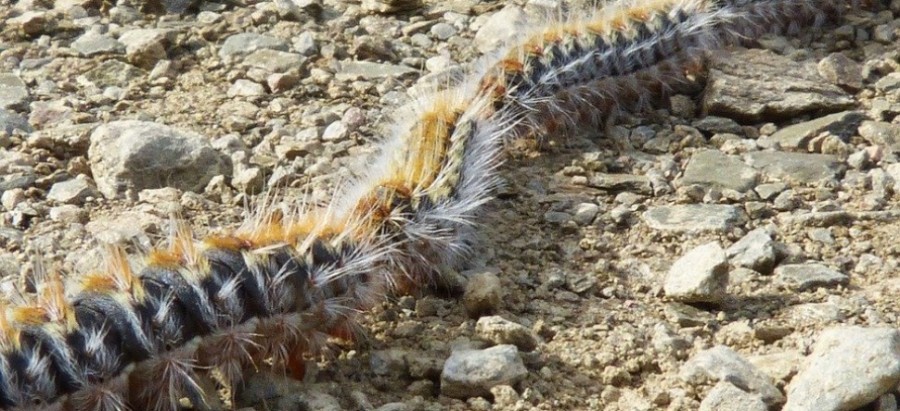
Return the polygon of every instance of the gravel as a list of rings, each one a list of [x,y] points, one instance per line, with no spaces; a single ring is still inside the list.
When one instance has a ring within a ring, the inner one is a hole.
[[[695,77],[702,83],[637,113],[622,112],[609,126],[511,141],[500,174],[504,186],[483,211],[462,273],[447,270],[434,287],[407,296],[393,295],[364,315],[357,343],[332,341],[326,357],[308,359],[303,383],[266,370],[248,376],[242,388],[209,405],[214,409],[443,410],[518,409],[687,410],[772,409],[895,410],[898,397],[896,335],[900,321],[897,234],[900,230],[900,112],[899,7],[847,13],[840,21],[793,36],[764,35],[753,48],[710,53],[710,70]],[[295,207],[298,198],[328,202],[336,182],[353,178],[415,93],[453,84],[466,66],[570,2],[535,0],[506,2],[390,0],[160,1],[154,14],[126,0],[107,2],[14,2],[0,7],[0,74],[0,270],[0,290],[10,290],[32,278],[35,257],[65,275],[99,269],[98,246],[111,241],[132,250],[149,249],[166,237],[170,215],[180,216],[201,235],[240,225],[254,206],[268,201]],[[626,138],[637,150],[622,150]]]

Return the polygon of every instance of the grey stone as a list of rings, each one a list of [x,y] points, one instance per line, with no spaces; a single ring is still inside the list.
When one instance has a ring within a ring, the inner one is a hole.
[[[743,134],[743,128],[734,120],[729,118],[714,116],[706,116],[693,122],[692,126],[702,131],[714,134],[721,133],[727,133],[739,135]]]
[[[900,192],[900,163],[896,163],[894,164],[890,164],[884,167],[886,173],[894,182],[894,192]]]
[[[892,393],[886,393],[880,397],[875,401],[874,406],[875,406],[874,411],[898,411],[898,405],[896,396]]]
[[[184,132],[158,123],[127,120],[109,123],[97,128],[92,134],[88,156],[93,174],[102,193],[109,198],[115,198],[128,189],[138,190],[170,186],[186,191],[201,192],[211,178],[217,175],[231,175],[230,159],[212,148],[206,139],[194,133]]]
[[[113,54],[125,52],[125,45],[108,35],[96,33],[92,31],[88,31],[73,42],[70,46],[77,51],[84,57],[89,57],[102,54]]]
[[[871,100],[871,105],[869,111],[871,118],[878,120],[888,120],[900,114],[900,99],[895,102],[890,102],[884,98],[875,98]]]
[[[863,149],[855,152],[849,155],[846,161],[848,165],[853,169],[860,170],[867,169],[871,164],[871,158],[868,150]]]
[[[339,65],[339,69],[335,74],[335,78],[342,81],[358,79],[372,80],[381,79],[389,77],[401,77],[413,74],[418,72],[418,70],[404,66],[364,61],[342,61]]]
[[[168,43],[168,37],[172,32],[166,30],[154,29],[132,29],[123,33],[118,39],[126,48],[126,55],[130,63],[145,69],[152,69],[158,61],[166,59],[167,55],[166,50],[166,46]]]
[[[160,4],[167,13],[178,14],[184,13],[192,6],[200,3],[200,0],[161,0]]]
[[[294,20],[301,20],[307,13],[299,7],[293,0],[274,0],[273,2],[274,6],[280,17],[287,19]]]
[[[127,87],[132,80],[144,75],[144,71],[130,64],[111,59],[104,62],[84,74],[84,79],[98,87],[105,88],[110,86]]]
[[[439,73],[447,71],[451,69],[453,65],[453,61],[449,56],[443,55],[439,55],[427,59],[425,63],[425,68],[431,73]]]
[[[795,190],[788,189],[778,194],[772,201],[772,206],[775,210],[784,211],[792,211],[797,207],[800,200],[796,195]]]
[[[842,53],[833,53],[819,61],[817,66],[818,72],[821,76],[833,84],[844,87],[850,90],[860,90],[863,86],[863,79],[860,65]]]
[[[763,274],[771,273],[775,263],[776,257],[775,243],[765,229],[761,228],[757,228],[746,235],[726,250],[726,254],[731,264],[738,267],[744,267],[752,269]]]
[[[738,159],[727,155],[717,150],[705,150],[692,155],[680,180],[680,185],[687,185],[698,184],[704,186],[735,190],[741,192],[751,190],[758,180],[759,174],[754,168],[747,165]]]
[[[427,352],[415,352],[407,355],[406,359],[409,370],[409,376],[413,378],[421,379],[438,380],[445,362],[445,358],[434,355]]]
[[[348,52],[359,60],[370,60],[391,61],[397,58],[393,44],[385,38],[379,36],[367,35],[354,37],[352,46]]]
[[[838,176],[843,172],[844,166],[836,156],[824,154],[814,154],[767,151],[747,153],[746,158],[750,165],[761,170],[763,174],[773,179],[808,185],[816,185],[826,182],[836,181]]]
[[[30,105],[31,111],[29,115],[29,122],[39,129],[42,129],[59,125],[69,123],[76,112],[65,100],[52,100],[50,101],[38,101],[34,102]]]
[[[4,132],[8,134],[12,134],[17,130],[26,133],[31,133],[32,128],[24,117],[12,111],[0,108],[0,132]],[[1,143],[0,147],[2,147]]]
[[[881,43],[888,44],[894,41],[895,37],[895,32],[898,25],[896,24],[881,24],[876,26],[873,30],[873,39]]]
[[[249,54],[261,49],[269,49],[281,51],[287,51],[288,47],[287,43],[275,37],[253,33],[238,33],[228,37],[222,45],[219,51],[220,57],[224,58],[232,56],[245,55]]]
[[[272,373],[257,373],[247,377],[241,384],[237,384],[234,396],[235,408],[246,407],[276,411],[314,410],[321,411],[343,411],[339,401],[332,396],[327,394],[321,389],[304,383],[289,377]]]
[[[34,159],[24,153],[16,151],[12,151],[0,150],[0,176],[19,171],[32,171],[33,167],[36,163]]]
[[[76,178],[56,183],[51,188],[47,196],[48,199],[56,202],[76,205],[83,204],[86,199],[90,197],[97,198],[101,195],[90,179],[84,175],[78,175]]]
[[[833,411],[854,410],[876,400],[882,395],[896,389],[897,385],[900,381],[900,331],[893,328],[869,328],[854,326],[839,326],[825,331],[821,333],[805,366],[792,380],[787,389],[788,399],[783,411],[815,410],[820,411]]]
[[[804,324],[814,324],[818,323],[825,324],[829,324],[844,320],[846,316],[836,304],[829,302],[824,303],[808,303],[800,304],[790,307],[786,312],[786,317],[793,321]]]
[[[863,113],[855,111],[844,111],[786,127],[777,131],[765,140],[775,142],[786,148],[797,149],[807,149],[810,140],[821,133],[826,132],[845,140],[854,135],[860,124],[865,118]]]
[[[262,85],[247,79],[237,79],[232,85],[227,92],[227,97],[237,97],[235,96],[248,97],[261,96],[265,94],[265,90]]]
[[[423,6],[422,0],[363,0],[361,3],[361,7],[364,11],[385,14],[390,14],[415,10]]]
[[[783,382],[787,382],[796,374],[804,356],[799,351],[789,350],[788,351],[776,352],[769,354],[751,356],[748,359],[754,366],[775,381]],[[793,331],[787,327],[778,327],[775,332],[766,331],[769,334],[774,334],[774,338],[762,338],[759,331],[761,327],[758,324],[754,330],[754,337],[758,338],[769,344],[790,334]]]
[[[340,121],[334,121],[325,128],[322,134],[321,139],[324,141],[338,141],[346,139],[349,135],[349,129],[344,122]]]
[[[736,52],[715,54],[712,58],[709,66],[709,76],[702,104],[706,113],[745,121],[770,121],[790,118],[809,113],[839,111],[855,105],[854,99],[838,87],[824,83],[814,69],[800,64],[787,58],[766,50],[748,50]]]
[[[0,109],[19,108],[23,107],[29,100],[29,93],[26,85],[17,75],[8,73],[0,73]]]
[[[754,190],[757,194],[763,200],[772,200],[782,192],[789,187],[784,183],[778,183],[770,183],[757,185]]]
[[[747,392],[726,381],[720,381],[707,394],[700,405],[699,411],[767,411],[768,407],[759,394]]]
[[[740,208],[730,205],[706,204],[687,204],[685,205],[677,205],[652,207],[642,214],[643,220],[652,228],[658,230],[685,233],[718,232],[726,232],[744,220],[744,216]]]
[[[652,186],[648,177],[641,175],[619,174],[595,173],[589,177],[588,182],[589,187],[612,191],[624,191],[643,194],[653,194]]]
[[[442,23],[438,23],[431,27],[430,31],[434,36],[440,40],[446,40],[455,35],[457,32],[456,28],[449,24],[441,22]]]
[[[373,411],[411,411],[415,408],[413,408],[404,403],[400,402],[394,402],[388,403],[382,405]]]
[[[874,86],[879,91],[885,94],[893,94],[900,91],[900,73],[896,72],[886,75],[877,81]]]
[[[380,376],[404,377],[409,375],[409,367],[407,363],[408,351],[400,349],[389,349],[385,350],[378,350],[371,353],[369,362],[373,373]]]
[[[299,76],[288,73],[273,73],[266,78],[266,82],[272,92],[277,93],[288,90],[296,86],[300,80]]]
[[[463,296],[463,304],[468,315],[473,318],[477,318],[483,315],[492,313],[498,310],[501,304],[503,293],[502,285],[496,271],[489,269],[485,269],[470,273],[465,273],[470,277]]]
[[[537,340],[533,333],[527,328],[517,323],[505,319],[499,316],[486,316],[478,319],[475,330],[475,335],[479,338],[497,345],[506,344],[511,344],[516,346],[519,350],[526,351],[533,351],[537,346]]]
[[[834,244],[834,239],[829,229],[822,227],[813,228],[807,232],[807,236],[812,240],[825,244]]]
[[[577,224],[584,226],[588,225],[592,223],[599,212],[600,208],[597,204],[591,203],[579,203],[575,208],[572,218]]]
[[[21,247],[24,239],[24,234],[21,230],[13,228],[7,227],[0,227],[0,247],[9,248],[10,245],[14,245],[16,248]]]
[[[483,350],[455,350],[445,363],[441,376],[441,393],[447,397],[463,399],[480,396],[488,396],[492,387],[500,385],[514,385],[525,377],[528,373],[515,345],[499,345]]]
[[[526,27],[528,22],[528,16],[521,8],[514,6],[507,6],[492,15],[488,18],[477,32],[474,39],[477,49],[484,54],[500,47],[520,33],[521,27]]]
[[[260,193],[265,183],[264,174],[260,168],[256,167],[249,167],[236,172],[232,180],[233,186],[242,192],[250,194]]]
[[[251,53],[244,58],[243,63],[246,65],[262,69],[268,72],[284,72],[294,69],[300,69],[307,58],[299,54],[269,49],[261,49]]]
[[[691,342],[687,339],[683,337],[673,330],[666,324],[661,323],[654,326],[651,338],[653,347],[663,353],[680,353],[691,348]]]
[[[21,32],[29,36],[36,36],[43,33],[52,28],[50,24],[49,13],[45,11],[26,11],[22,14],[7,20],[10,26],[18,28]]]
[[[30,134],[27,139],[27,143],[32,146],[42,148],[56,152],[60,152],[75,153],[81,156],[87,150],[90,142],[90,135],[96,126],[95,124],[74,124],[76,125],[60,126],[41,130]]]
[[[318,47],[313,32],[309,31],[304,31],[294,38],[293,43],[293,48],[295,52],[305,56],[314,56],[318,51]]]
[[[24,189],[32,186],[36,180],[36,175],[32,172],[22,173],[18,172],[16,173],[0,174],[0,192],[17,188],[20,188]]]
[[[129,25],[143,18],[144,14],[140,12],[137,8],[130,5],[120,4],[109,9],[109,18],[111,22],[121,25]]]
[[[795,290],[800,291],[808,290],[818,287],[829,287],[837,285],[846,285],[849,281],[849,277],[838,271],[821,264],[812,263],[814,264],[788,264],[777,267],[774,271],[777,280],[783,284]]]
[[[676,324],[682,327],[700,327],[707,326],[716,319],[708,312],[686,304],[677,302],[673,302],[665,305],[664,312],[667,320]]]
[[[785,397],[772,382],[769,377],[756,368],[748,361],[727,346],[720,345],[697,353],[682,366],[679,373],[680,378],[688,383],[699,384],[709,381],[719,382],[726,381],[748,392],[759,394],[767,406],[772,407],[781,404],[785,401]]]
[[[51,207],[48,213],[51,220],[68,224],[79,223],[84,224],[88,219],[88,214],[87,210],[79,206],[71,204],[66,204],[59,206]]]
[[[720,303],[724,299],[728,282],[728,265],[724,251],[718,243],[713,242],[696,247],[678,259],[667,272],[663,288],[666,296],[675,300],[688,303]]]
[[[2,192],[2,195],[0,195],[0,204],[8,211],[14,210],[16,206],[26,200],[25,194],[23,189],[18,188],[7,190]]]
[[[572,219],[572,215],[566,212],[556,211],[549,211],[544,214],[544,221],[554,224],[563,224]]]
[[[859,127],[858,131],[860,135],[870,143],[883,146],[896,153],[900,153],[900,125],[881,121],[864,121]]]

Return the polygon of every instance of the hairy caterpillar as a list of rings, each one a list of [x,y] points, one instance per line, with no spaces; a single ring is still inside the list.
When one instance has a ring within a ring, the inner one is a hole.
[[[614,2],[584,17],[571,17],[526,33],[517,44],[486,58],[455,87],[438,91],[422,101],[384,142],[367,175],[339,190],[333,202],[324,207],[302,207],[289,215],[263,215],[236,231],[196,240],[186,227],[174,227],[169,246],[149,252],[140,268],[132,266],[121,249],[110,248],[104,269],[75,278],[77,289],[68,292],[60,279],[47,274],[35,295],[24,296],[0,311],[0,408],[63,410],[175,409],[183,396],[199,407],[206,395],[196,376],[215,369],[228,384],[239,383],[244,371],[267,363],[293,369],[299,355],[318,352],[329,336],[347,337],[356,332],[354,317],[394,288],[413,288],[434,278],[443,266],[457,266],[470,249],[474,218],[497,184],[495,173],[504,139],[538,129],[574,128],[593,125],[606,114],[660,93],[675,85],[704,51],[773,29],[792,30],[801,25],[817,25],[843,8],[814,0],[707,1],[699,0],[653,0]]]

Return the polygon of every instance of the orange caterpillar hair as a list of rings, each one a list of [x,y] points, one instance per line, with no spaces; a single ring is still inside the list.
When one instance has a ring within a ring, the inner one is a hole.
[[[136,265],[119,248],[109,248],[103,269],[76,278],[74,290],[66,293],[60,278],[49,276],[39,285],[37,294],[0,309],[0,409],[70,410],[74,411],[175,410],[181,397],[199,406],[208,401],[202,378],[215,370],[227,384],[239,384],[245,371],[264,366],[296,368],[298,356],[319,354],[330,336],[353,338],[356,315],[384,297],[391,289],[416,287],[435,278],[443,267],[459,266],[471,249],[474,219],[497,185],[496,172],[504,139],[531,129],[591,124],[607,113],[665,92],[666,88],[682,81],[703,51],[773,28],[789,30],[800,24],[817,24],[844,8],[825,0],[622,0],[582,17],[551,23],[528,34],[520,43],[487,58],[456,86],[422,100],[386,140],[363,177],[339,190],[332,204],[287,216],[270,216],[250,222],[246,228],[198,240],[183,226],[175,226],[168,246],[150,252]]]

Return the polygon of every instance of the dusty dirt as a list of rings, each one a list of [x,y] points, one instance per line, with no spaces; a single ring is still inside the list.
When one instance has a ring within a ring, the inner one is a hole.
[[[417,297],[393,297],[364,316],[367,339],[356,344],[338,344],[335,357],[320,361],[309,371],[308,388],[335,397],[344,409],[363,409],[401,402],[409,409],[696,410],[712,385],[695,385],[679,379],[678,370],[691,355],[720,343],[748,358],[777,353],[806,354],[819,331],[836,324],[898,326],[900,220],[877,221],[853,220],[824,227],[834,241],[818,241],[807,224],[785,222],[785,216],[816,208],[831,197],[844,210],[862,210],[870,186],[841,178],[836,187],[792,186],[800,206],[735,224],[723,232],[672,233],[651,229],[640,214],[653,206],[693,202],[683,189],[657,195],[588,187],[584,182],[600,172],[641,175],[671,165],[670,184],[676,181],[694,152],[715,146],[707,139],[700,141],[675,140],[664,154],[623,152],[600,131],[586,130],[583,136],[544,136],[542,144],[510,144],[501,173],[506,187],[485,210],[472,270],[496,269],[505,295],[495,314],[530,328],[542,341],[535,351],[521,354],[529,372],[523,381],[491,398],[453,399],[440,395],[438,372],[454,346],[488,347],[475,337],[475,319],[467,317],[459,296],[429,292]],[[372,81],[313,80],[309,70],[334,71],[334,54],[364,56],[359,38],[379,25],[403,28],[420,21],[443,20],[441,6],[434,2],[407,14],[367,14],[354,3],[325,2],[325,11],[318,20],[287,21],[259,6],[223,6],[215,23],[198,23],[196,10],[179,17],[147,15],[124,26],[178,27],[178,40],[166,49],[172,72],[161,80],[142,75],[128,82],[125,96],[114,103],[94,99],[75,78],[109,59],[126,60],[122,54],[82,57],[63,48],[84,31],[63,24],[46,34],[26,37],[10,26],[3,30],[0,72],[19,71],[27,59],[49,59],[37,69],[22,69],[20,76],[33,91],[43,81],[55,82],[57,89],[45,94],[32,93],[31,101],[60,101],[72,111],[59,121],[75,124],[97,124],[119,119],[142,118],[198,133],[214,141],[234,132],[249,149],[252,164],[264,164],[267,172],[293,163],[300,172],[284,179],[277,188],[287,200],[306,194],[325,199],[337,178],[346,177],[373,145],[396,105],[420,75]],[[25,202],[34,212],[17,209],[0,212],[0,265],[10,285],[25,290],[35,255],[69,273],[92,268],[99,239],[114,238],[134,249],[165,237],[166,221],[174,211],[201,234],[239,224],[260,196],[244,194],[227,184],[172,199],[90,200],[78,205],[84,214],[77,222],[51,220],[48,210],[57,205],[45,197],[53,183],[90,171],[84,145],[35,144],[28,135],[13,135],[5,148],[33,161],[37,181],[24,189]],[[662,290],[665,274],[674,261],[695,247],[716,240],[726,248],[756,227],[769,227],[792,261],[819,261],[849,274],[850,284],[796,292],[759,273],[732,275],[724,303],[689,307],[669,299]],[[248,72],[216,57],[226,36],[244,31],[260,32],[289,40],[308,30],[314,34],[319,50],[298,73],[304,80],[290,90],[253,97],[227,97],[230,86]],[[273,148],[283,136],[310,126],[327,126],[351,107],[361,108],[366,121],[344,140],[327,143],[296,159],[276,158]],[[476,30],[464,28],[445,41],[434,39],[429,47],[412,46],[408,35],[389,53],[368,58],[397,64],[404,58],[426,59],[441,54],[462,63],[477,55],[471,40]],[[872,28],[857,19],[827,26],[811,44],[808,38],[777,38],[763,44],[790,44],[794,60],[814,64],[836,48],[834,28],[846,25],[871,33]],[[666,100],[658,111],[631,114],[619,121],[627,133],[641,126],[664,132],[696,120],[671,114]],[[429,365],[417,373],[405,369],[377,376],[370,365],[372,354],[398,348]],[[598,217],[585,226],[548,217],[548,212],[571,212],[582,202],[599,205]],[[793,356],[773,367],[773,382],[783,389],[798,368]],[[876,95],[872,79],[852,94],[858,109],[868,111]],[[227,121],[233,101],[249,101],[257,111],[245,122]],[[463,27],[503,5],[494,2],[467,9]],[[862,62],[871,57],[863,51],[874,39],[849,42],[844,49]],[[624,218],[612,215],[624,192],[636,197]],[[848,142],[852,153],[872,145],[857,135]],[[742,205],[750,199],[721,198],[706,202]],[[897,209],[898,196],[888,196],[881,210]],[[56,120],[34,125],[37,131],[57,128]],[[757,133],[770,120],[744,124]],[[805,119],[775,120],[778,127]],[[676,319],[673,310],[688,311],[687,318]],[[15,110],[27,117],[34,105]],[[703,95],[690,95],[695,107]],[[0,2],[7,11],[19,6]]]

